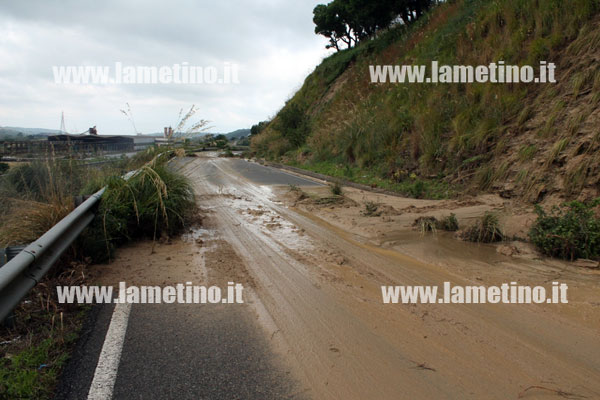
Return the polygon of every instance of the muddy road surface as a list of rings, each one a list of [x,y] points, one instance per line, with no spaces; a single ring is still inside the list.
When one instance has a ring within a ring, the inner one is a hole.
[[[600,399],[600,317],[599,274],[541,260],[516,260],[451,239],[412,238],[385,245],[354,230],[321,217],[315,208],[298,206],[289,198],[290,184],[318,191],[320,183],[237,159],[204,156],[176,160],[175,164],[194,183],[199,205],[205,214],[202,240],[224,254],[217,263],[206,263],[206,269],[217,268],[223,276],[239,280],[240,273],[250,282],[247,299],[273,350],[281,356],[295,381],[300,382],[302,396],[318,399],[505,399],[527,398],[536,399],[564,397]],[[381,285],[443,285],[447,280],[455,285],[496,285],[513,282],[550,287],[553,278],[569,284],[569,304],[382,304]]]

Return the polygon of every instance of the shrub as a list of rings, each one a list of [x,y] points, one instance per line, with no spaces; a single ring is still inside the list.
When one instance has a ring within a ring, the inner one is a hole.
[[[424,197],[425,191],[426,193],[426,188],[425,183],[421,180],[416,180],[415,182],[407,186],[408,193],[411,197],[419,199]]]
[[[277,126],[283,137],[287,139],[292,145],[294,148],[303,145],[310,131],[309,120],[303,108],[294,102],[288,102],[278,115]]]
[[[474,242],[488,243],[501,241],[504,239],[504,235],[501,229],[497,215],[487,211],[477,222],[465,230],[465,231],[462,235],[462,239]]]
[[[230,148],[228,146],[220,155],[219,153],[219,157],[224,157],[229,158],[234,157],[234,155]]]
[[[0,162],[0,175],[9,170],[9,164],[2,162]]]
[[[538,205],[535,209],[537,219],[529,233],[530,239],[542,253],[549,256],[572,260],[579,258],[599,259],[600,255],[600,218],[597,212],[597,208],[600,204],[600,198],[586,204],[576,201],[566,203],[558,207],[554,206],[548,214]]]

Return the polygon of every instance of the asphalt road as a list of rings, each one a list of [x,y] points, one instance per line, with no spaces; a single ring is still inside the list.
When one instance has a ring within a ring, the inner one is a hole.
[[[115,305],[95,305],[90,313],[72,358],[64,371],[55,399],[71,400],[91,398],[136,399],[298,399],[302,397],[289,373],[277,360],[269,346],[268,338],[256,320],[255,315],[246,304],[189,305],[181,304],[132,305],[127,321],[125,333],[111,396],[91,397],[90,390],[103,348],[110,339],[108,333]],[[232,164],[241,175],[258,185],[318,185],[318,183],[277,170],[235,159]]]
[[[239,159],[230,159],[228,165],[245,178],[254,183],[260,185],[284,185],[307,186],[320,186],[322,184],[312,180],[295,175],[289,173],[272,167],[263,166],[259,164]]]
[[[134,305],[127,315],[103,306],[96,309],[61,384],[58,399],[296,399],[308,397],[321,400],[404,399],[472,399],[555,398],[559,392],[570,398],[600,398],[600,354],[596,304],[584,303],[590,299],[574,297],[568,305],[452,304],[425,303],[389,305],[381,302],[381,285],[441,286],[446,282],[462,286],[499,285],[506,278],[541,286],[568,272],[535,260],[500,264],[472,254],[461,254],[450,264],[426,262],[407,255],[401,251],[373,244],[357,231],[325,221],[321,216],[339,214],[346,205],[316,209],[314,203],[296,205],[286,200],[291,194],[268,185],[315,185],[313,181],[254,163],[205,155],[172,162],[193,182],[199,204],[205,212],[202,230],[208,232],[202,254],[206,271],[219,271],[215,276],[234,281],[246,277],[255,299],[243,305]],[[593,275],[571,277],[570,290],[597,295],[597,278]],[[166,246],[160,260],[176,258],[176,246]],[[91,386],[105,396],[89,397]],[[117,328],[127,326],[120,342]],[[108,353],[114,362],[98,362]]]

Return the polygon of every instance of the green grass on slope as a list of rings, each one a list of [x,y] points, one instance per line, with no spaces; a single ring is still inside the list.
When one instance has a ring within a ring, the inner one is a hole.
[[[334,160],[351,169],[368,171],[367,175],[393,186],[395,181],[410,182],[396,177],[416,175],[420,181],[432,175],[449,181],[467,179],[486,190],[507,174],[507,168],[491,168],[490,161],[505,150],[507,138],[516,123],[523,124],[530,116],[534,104],[529,104],[539,92],[553,90],[549,85],[521,84],[368,84],[368,65],[373,64],[421,64],[429,66],[432,60],[451,65],[484,65],[501,60],[509,64],[537,66],[540,60],[554,61],[565,47],[584,31],[586,24],[599,10],[599,0],[544,0],[458,0],[441,4],[411,27],[395,27],[353,49],[343,51],[326,58],[305,81],[303,86],[283,109],[294,108],[295,120],[302,121],[302,134],[276,116],[267,129],[252,141],[253,148],[261,157],[278,158],[284,155],[283,161],[298,160],[316,165],[323,161]],[[525,158],[532,155],[529,150],[522,153]],[[296,158],[298,148],[302,153],[301,159]]]

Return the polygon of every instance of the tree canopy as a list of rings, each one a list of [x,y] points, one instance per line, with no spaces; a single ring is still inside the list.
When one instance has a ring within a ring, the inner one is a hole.
[[[313,21],[315,25],[315,33],[326,37],[330,40],[326,48],[333,48],[340,50],[340,42],[348,48],[353,47],[362,40],[373,35],[379,30],[389,27],[394,21],[408,24],[419,18],[430,6],[440,0],[334,0],[327,4],[318,4],[313,11]]]

